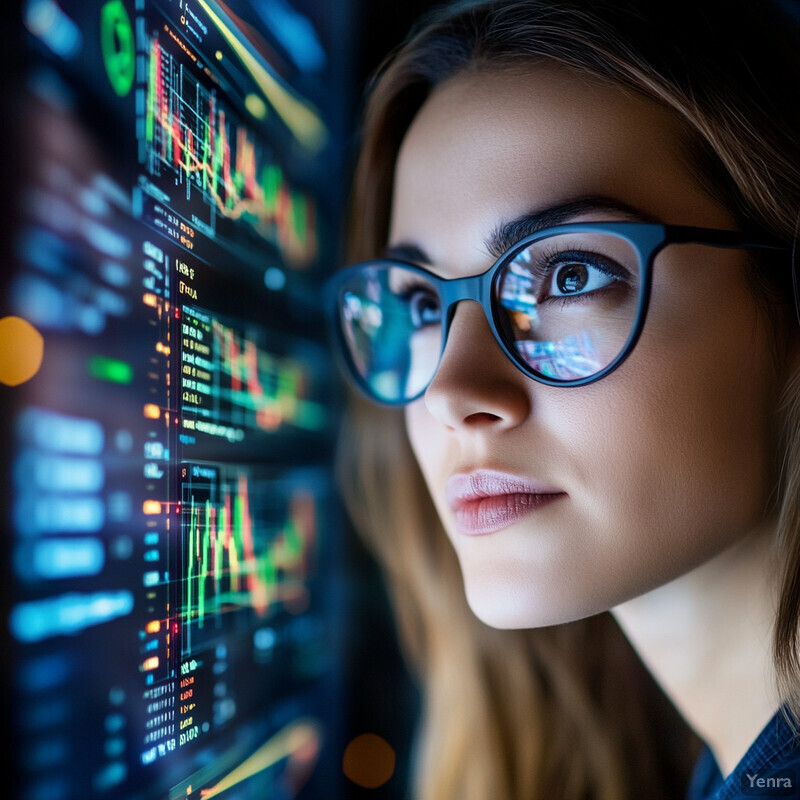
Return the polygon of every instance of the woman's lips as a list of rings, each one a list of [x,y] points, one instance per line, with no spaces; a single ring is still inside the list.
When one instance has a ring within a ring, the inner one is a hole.
[[[478,470],[465,474],[461,473],[451,476],[446,483],[445,492],[446,499],[455,516],[456,524],[460,532],[470,535],[486,534],[506,528],[526,515],[561,497],[567,496],[562,490],[525,478],[493,470]]]

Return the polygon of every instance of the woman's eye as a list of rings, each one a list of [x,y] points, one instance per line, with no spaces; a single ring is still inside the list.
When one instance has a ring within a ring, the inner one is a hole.
[[[412,323],[415,328],[421,328],[427,325],[435,324],[439,324],[441,318],[438,298],[427,290],[417,289],[411,291],[407,296],[407,301],[409,306]]]
[[[619,280],[618,276],[586,260],[571,259],[567,261],[557,262],[551,267],[549,286],[543,287],[545,291],[543,299],[585,295],[604,288]]]

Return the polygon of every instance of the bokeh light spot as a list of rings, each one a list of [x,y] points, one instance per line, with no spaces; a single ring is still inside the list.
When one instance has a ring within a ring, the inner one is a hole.
[[[245,105],[248,111],[256,118],[260,120],[266,118],[268,111],[267,107],[263,100],[257,95],[250,92],[245,98]]]
[[[8,316],[0,319],[0,383],[15,386],[30,380],[39,370],[43,359],[44,341],[38,330],[21,317]]]
[[[392,776],[395,766],[395,752],[385,739],[375,734],[366,733],[353,738],[346,748],[343,759],[343,770],[346,776],[354,783],[365,788],[376,788],[387,782]]]

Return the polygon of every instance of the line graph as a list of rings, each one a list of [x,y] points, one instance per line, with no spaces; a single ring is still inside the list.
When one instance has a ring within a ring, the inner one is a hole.
[[[316,761],[321,745],[321,727],[317,721],[309,718],[302,718],[288,724],[248,758],[210,787],[200,791],[200,800],[209,800],[238,785],[255,775],[277,764],[284,759],[288,759],[292,768],[303,767],[306,773]]]
[[[223,617],[244,609],[264,620],[282,610],[297,614],[308,607],[310,592],[308,583],[313,564],[317,523],[315,498],[310,490],[282,482],[259,482],[255,488],[246,470],[231,466],[183,465],[182,504],[183,578],[180,618],[183,630],[182,655],[190,654],[199,640],[230,624]]]
[[[155,34],[150,45],[144,128],[145,164],[150,177],[161,180],[176,210],[207,233],[236,239],[243,227],[252,234],[275,245],[289,266],[301,269],[311,264],[317,255],[316,210],[312,197],[291,185],[276,157],[220,96],[216,88],[207,86],[200,79],[196,65],[180,54],[174,52]],[[169,193],[177,186],[182,190],[178,197]],[[200,205],[206,209],[204,218],[199,218]]]
[[[245,756],[238,747],[222,753],[205,764],[190,777],[174,785],[165,800],[211,800],[266,772],[273,778],[269,785],[272,790],[262,796],[272,797],[275,791],[281,797],[294,797],[304,783],[318,760],[325,730],[324,721],[309,715],[297,717],[285,723],[253,752]]]
[[[308,394],[310,365],[291,359],[277,357],[258,347],[254,342],[217,320],[212,321],[212,333],[221,385],[224,380],[226,396],[243,412],[253,416],[255,426],[266,431],[273,431],[286,424],[290,424],[300,427],[313,427],[312,416],[306,412],[306,405],[304,401]]]

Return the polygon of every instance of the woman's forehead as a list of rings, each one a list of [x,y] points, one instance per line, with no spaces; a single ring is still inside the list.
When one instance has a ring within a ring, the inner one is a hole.
[[[451,78],[434,92],[419,111],[402,143],[395,171],[390,242],[414,242],[434,259],[482,257],[480,244],[492,229],[533,209],[557,205],[576,197],[595,195],[613,197],[651,217],[671,223],[723,227],[730,224],[730,215],[708,196],[682,156],[682,129],[675,116],[661,105],[622,88],[560,68],[536,66],[525,72],[470,71]],[[453,254],[454,242],[461,252]]]

